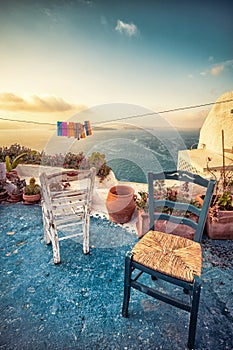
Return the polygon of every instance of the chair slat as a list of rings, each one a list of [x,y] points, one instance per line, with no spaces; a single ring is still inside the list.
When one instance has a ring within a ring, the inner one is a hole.
[[[80,236],[80,232],[77,232],[77,225],[82,227],[81,233],[83,237],[83,251],[85,254],[89,252],[89,234],[90,216],[96,169],[94,168],[87,170],[80,170],[76,171],[70,170],[53,173],[48,175],[44,173],[40,174],[40,179],[42,191],[42,208],[45,236],[46,243],[52,242],[54,259],[54,263],[59,263],[60,261],[59,241]],[[70,230],[75,230],[75,233],[67,234],[63,233]],[[64,181],[69,181],[68,187],[64,189]],[[63,236],[59,237],[59,230],[62,230]]]

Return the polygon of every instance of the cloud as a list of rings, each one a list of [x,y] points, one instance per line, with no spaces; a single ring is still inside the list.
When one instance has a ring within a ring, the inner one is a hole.
[[[220,74],[225,68],[233,68],[233,60],[228,60],[226,61],[225,61],[214,66],[212,68],[210,72],[212,75],[216,76]]]
[[[138,29],[136,25],[132,23],[126,23],[120,20],[118,20],[116,25],[115,30],[121,33],[121,34],[125,34],[125,35],[130,37],[133,36],[137,35],[138,31]]]
[[[226,61],[218,63],[217,63],[214,65],[208,70],[202,71],[199,73],[201,76],[205,76],[209,75],[209,74],[213,76],[217,76],[222,73],[225,69],[229,69],[233,68],[233,60],[226,60]],[[211,61],[210,59],[209,61]]]
[[[12,93],[0,93],[0,110],[13,111],[41,112],[63,112],[80,108],[84,106],[78,106],[65,101],[64,99],[58,97],[52,96],[41,97],[34,95],[27,99],[23,98]]]
[[[224,64],[219,64],[221,65],[217,65],[213,67],[212,68],[210,72],[211,72],[211,75],[216,76],[220,74],[224,69]]]
[[[201,72],[200,73],[201,76],[206,76],[208,73],[208,71],[203,71]]]

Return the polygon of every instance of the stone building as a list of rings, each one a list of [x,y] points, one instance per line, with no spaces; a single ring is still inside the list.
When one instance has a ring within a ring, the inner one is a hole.
[[[207,177],[210,175],[207,169],[207,163],[211,171],[215,171],[217,175],[223,169],[224,165],[226,169],[233,170],[233,91],[224,94],[217,100],[208,115],[200,131],[200,135],[197,149],[185,150],[180,151],[178,155],[178,169],[190,171],[201,175]]]

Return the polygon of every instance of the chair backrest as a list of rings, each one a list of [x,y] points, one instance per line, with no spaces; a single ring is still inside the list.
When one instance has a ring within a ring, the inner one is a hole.
[[[66,170],[49,174],[44,173],[40,174],[40,178],[42,193],[42,197],[44,202],[50,207],[55,203],[62,203],[64,200],[72,205],[74,202],[86,205],[90,208],[91,206],[92,197],[95,179],[96,169],[92,168],[88,170]],[[76,184],[70,187],[70,183],[74,182]]]
[[[194,241],[201,242],[203,231],[212,197],[215,185],[215,181],[205,179],[198,175],[184,171],[176,170],[171,172],[154,173],[150,172],[148,175],[149,209],[150,221],[150,229],[154,230],[156,220],[164,220],[179,225],[186,225],[194,229]],[[196,185],[200,186],[205,188],[205,195],[203,204],[201,208],[195,207],[195,199],[193,199],[191,195]],[[168,186],[172,183],[173,186]]]

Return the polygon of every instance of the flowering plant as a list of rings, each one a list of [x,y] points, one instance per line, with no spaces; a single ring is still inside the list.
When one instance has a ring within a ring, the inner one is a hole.
[[[212,200],[211,207],[209,212],[211,221],[218,221],[219,210],[220,211],[233,211],[233,197],[232,193],[233,185],[233,172],[231,169],[223,167],[219,174],[219,176],[217,176],[217,171],[211,170],[209,164],[211,162],[211,158],[209,156],[207,159],[207,169],[208,171],[216,181],[215,190],[215,192]]]
[[[164,180],[160,181],[156,180],[154,184],[154,199],[157,200],[161,199],[165,200],[169,200],[174,202],[179,201],[185,203],[189,203],[197,207],[200,207],[200,204],[196,201],[191,198],[190,197],[189,191],[189,187],[187,182],[183,183],[179,191],[175,186],[173,187],[165,187],[165,182]],[[148,198],[148,192],[143,191],[139,191],[137,196],[135,204],[137,209],[141,209],[147,212],[149,211]],[[163,207],[161,211],[177,215],[181,214],[181,211],[174,209],[166,207]],[[187,218],[189,215],[188,211],[185,215]]]
[[[137,209],[140,210],[145,210],[143,211],[148,212],[149,209],[148,204],[148,192],[144,191],[139,191],[137,197],[136,195],[136,199],[135,204]]]

